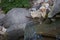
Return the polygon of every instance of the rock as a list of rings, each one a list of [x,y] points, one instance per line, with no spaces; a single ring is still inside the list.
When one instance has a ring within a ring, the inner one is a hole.
[[[0,27],[2,24],[3,19],[5,16],[4,12],[0,10]]]
[[[7,29],[2,26],[0,26],[0,34],[3,35],[4,35]]]
[[[5,14],[0,13],[2,14],[0,14],[0,19],[4,18]]]
[[[30,17],[29,11],[23,8],[14,8],[8,12],[4,18],[3,25],[5,27],[7,27],[7,31],[9,39],[7,40],[17,40],[19,36],[20,36],[24,35],[24,31],[26,24],[30,21],[29,18],[25,17],[27,16]]]
[[[24,30],[21,29],[22,26],[23,28],[23,24],[24,26],[25,28],[25,25],[23,23],[22,25],[14,25],[10,26],[7,30],[8,38],[8,40],[18,40],[18,38],[24,35]]]
[[[54,3],[53,7],[51,11],[48,15],[49,18],[51,18],[56,15],[56,14],[60,12],[60,5],[59,7],[60,3],[60,0],[55,0]]]
[[[29,11],[23,8],[14,8],[8,12],[5,17],[3,23],[5,24],[2,24],[6,27],[10,27],[8,26],[16,24],[21,24],[29,22],[29,18],[26,18],[26,16],[30,17]]]

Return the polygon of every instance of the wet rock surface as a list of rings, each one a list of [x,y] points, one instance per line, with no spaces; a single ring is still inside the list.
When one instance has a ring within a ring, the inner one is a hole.
[[[59,27],[60,25],[59,25],[60,21],[59,20],[57,21],[57,20],[54,23],[51,23],[51,24],[45,24],[44,22],[43,24],[36,24],[35,26],[32,22],[31,24],[30,23],[26,26],[25,33],[26,33],[24,36],[25,36],[25,38],[28,38],[28,40],[32,40],[32,39],[30,39],[32,37],[34,39],[34,38],[36,34],[35,33],[39,34],[39,35],[41,34],[41,35],[44,35],[42,36],[42,40],[56,40],[56,36],[58,36],[58,38],[60,37],[58,35],[60,33],[59,31],[60,28]],[[35,39],[36,40],[37,37],[37,35]],[[41,39],[41,36],[40,39],[37,40],[40,40]],[[56,25],[56,24],[58,24]],[[36,32],[34,33],[34,32]],[[33,35],[34,35],[34,36]],[[33,36],[33,37],[32,36]]]

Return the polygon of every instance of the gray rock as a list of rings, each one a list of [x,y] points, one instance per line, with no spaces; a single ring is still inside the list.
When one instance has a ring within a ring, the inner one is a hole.
[[[29,11],[23,8],[14,8],[8,12],[5,17],[3,22],[3,26],[6,27],[7,27],[7,31],[9,39],[7,40],[17,40],[19,36],[20,36],[24,35],[24,31],[26,24],[30,21],[29,18],[25,17],[27,16],[30,17]]]
[[[5,14],[0,14],[0,19],[4,18]]]
[[[25,27],[25,24],[20,24],[22,25],[12,25],[7,29],[8,39],[9,40],[18,40],[18,38],[24,35],[24,30],[22,30],[23,27]],[[21,28],[21,27],[22,27],[22,28]]]
[[[50,13],[48,15],[49,18],[53,17],[55,15],[60,12],[60,0],[54,0],[54,4],[52,9]]]
[[[0,11],[0,26],[2,25],[3,17],[4,19],[5,15],[3,11]]]
[[[14,8],[8,12],[5,17],[3,23],[5,24],[2,24],[6,27],[10,27],[8,26],[16,24],[21,24],[29,22],[29,18],[26,18],[26,16],[30,17],[29,11],[23,8]]]

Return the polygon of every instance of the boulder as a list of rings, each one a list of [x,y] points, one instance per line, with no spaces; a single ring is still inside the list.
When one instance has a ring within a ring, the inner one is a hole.
[[[60,12],[60,0],[55,0],[54,3],[54,4],[51,11],[48,15],[49,18],[51,18],[56,15],[56,14]]]
[[[30,15],[29,10],[27,10],[24,8],[14,8],[9,11],[7,13],[3,20],[5,20],[3,22],[3,26],[7,28],[7,31],[6,31],[8,35],[8,40],[18,40],[18,37],[24,35],[24,33],[25,27],[28,22],[30,22],[29,18],[25,17],[27,16],[30,17]]]
[[[0,27],[2,24],[3,18],[5,17],[5,13],[4,12],[0,10]]]
[[[11,25],[17,24],[21,24],[29,22],[29,18],[25,17],[27,16],[30,17],[30,15],[29,11],[24,8],[14,8],[9,11],[7,13],[3,20],[4,20],[3,23],[4,27],[9,27]]]
[[[24,35],[24,30],[22,29],[24,27],[26,26],[24,24],[21,24],[21,25],[12,25],[7,29],[8,40],[18,40],[18,39],[21,39],[19,37],[22,37]],[[21,27],[22,27],[22,28]]]

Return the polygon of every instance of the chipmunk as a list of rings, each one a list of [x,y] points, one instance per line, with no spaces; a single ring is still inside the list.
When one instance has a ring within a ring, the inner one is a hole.
[[[33,19],[35,18],[39,18],[40,24],[41,24],[43,19],[45,18],[46,14],[46,8],[43,6],[42,6],[37,10],[35,10],[31,11],[31,15]]]

